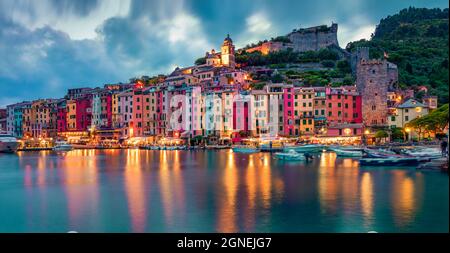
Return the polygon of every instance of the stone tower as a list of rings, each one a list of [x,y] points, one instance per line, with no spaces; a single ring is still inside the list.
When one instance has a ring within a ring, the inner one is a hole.
[[[387,116],[388,111],[387,104],[388,99],[387,94],[389,88],[392,83],[393,73],[391,72],[392,64],[385,60],[366,60],[364,59],[357,63],[356,72],[357,77],[356,82],[358,91],[361,95],[362,99],[362,108],[363,122],[366,127],[386,126]]]
[[[221,61],[223,66],[226,66],[231,68],[235,68],[235,47],[233,44],[233,42],[229,34],[228,34],[224,41],[224,42],[221,48]]]
[[[351,65],[352,73],[355,77],[357,70],[356,72],[357,64],[362,60],[369,60],[369,48],[367,47],[358,47],[351,55]]]

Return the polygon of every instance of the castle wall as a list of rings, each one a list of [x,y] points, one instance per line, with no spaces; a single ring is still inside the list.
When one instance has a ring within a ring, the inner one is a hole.
[[[294,51],[300,52],[311,51],[317,51],[332,45],[340,46],[339,45],[337,37],[338,25],[333,23],[331,27],[314,27],[300,30],[287,35],[292,42]]]

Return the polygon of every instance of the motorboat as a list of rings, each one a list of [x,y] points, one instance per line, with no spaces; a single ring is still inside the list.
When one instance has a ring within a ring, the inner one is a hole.
[[[318,153],[322,152],[325,148],[325,146],[317,144],[308,144],[306,145],[301,145],[287,146],[282,150],[285,152],[289,152],[287,151],[293,150],[297,152],[304,153]]]
[[[437,148],[423,147],[416,147],[412,149],[406,149],[399,151],[403,154],[413,157],[423,157],[438,158],[442,157],[441,151]]]
[[[406,156],[402,155],[399,155],[394,152],[385,150],[383,149],[373,150],[375,149],[367,149],[367,148],[362,151],[365,158],[402,158]]]
[[[428,162],[432,159],[427,158],[407,157],[391,157],[389,158],[366,158],[360,159],[360,165],[365,166],[408,166],[417,165],[421,163]]]
[[[64,141],[57,141],[56,140],[55,145],[52,149],[54,151],[69,151],[73,150],[73,146],[70,144]]]
[[[295,150],[288,150],[287,152],[283,152],[275,153],[275,157],[281,160],[297,161],[302,160],[306,160],[306,158],[304,154],[296,152]]]
[[[359,146],[343,146],[331,145],[333,146],[329,146],[325,149],[327,149],[332,151],[336,149],[347,151],[363,151],[364,149],[363,147]]]
[[[13,153],[17,151],[19,147],[19,141],[14,137],[10,135],[0,133],[0,153]]]
[[[258,147],[245,145],[236,145],[238,146],[233,146],[232,149],[234,153],[255,153],[260,152],[260,149]]]
[[[361,157],[363,156],[363,152],[358,150],[348,150],[336,148],[331,148],[330,150],[336,153],[337,156],[344,157]]]
[[[206,149],[213,150],[217,150],[228,149],[231,147],[227,145],[206,145]]]

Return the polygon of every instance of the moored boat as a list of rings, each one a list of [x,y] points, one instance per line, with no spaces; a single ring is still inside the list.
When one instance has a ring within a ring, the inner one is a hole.
[[[369,166],[406,166],[417,165],[421,163],[430,161],[430,159],[428,158],[405,157],[404,157],[391,157],[387,158],[366,158],[360,159],[360,165],[364,166],[368,165]]]
[[[302,160],[306,160],[306,158],[304,154],[296,152],[295,150],[288,150],[287,152],[283,152],[275,153],[275,157],[281,160],[296,161]]]
[[[369,158],[402,158],[406,156],[396,154],[393,152],[381,149],[377,150],[371,149],[367,149],[367,148],[363,150],[363,153],[364,157]]]
[[[302,153],[318,153],[322,152],[325,148],[325,146],[317,144],[309,144],[305,145],[300,145],[288,146],[284,147],[283,151],[285,152],[289,152],[291,150]]]
[[[337,148],[332,148],[331,151],[335,152],[337,156],[346,157],[361,157],[363,156],[363,152],[358,150],[344,150]]]
[[[12,153],[16,152],[19,147],[19,141],[14,137],[10,135],[0,133],[0,153],[4,152],[5,153]]]
[[[238,153],[255,153],[260,152],[260,149],[257,147],[245,145],[237,145],[232,147],[233,152]]]
[[[332,146],[327,146],[326,149],[329,150],[333,151],[335,149],[343,150],[348,151],[363,151],[364,149],[363,147],[359,146],[344,146],[330,145]]]
[[[409,156],[416,157],[421,157],[438,158],[442,157],[441,151],[437,148],[423,147],[414,147],[416,148],[408,149],[404,149],[399,152],[401,153]]]
[[[215,150],[228,149],[231,147],[227,145],[206,145],[206,149]]]
[[[69,151],[73,150],[73,146],[70,144],[64,141],[57,141],[56,140],[55,145],[52,149],[54,151]]]

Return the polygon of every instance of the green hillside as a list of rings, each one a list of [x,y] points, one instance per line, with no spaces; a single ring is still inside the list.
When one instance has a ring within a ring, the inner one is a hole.
[[[350,43],[346,46],[348,51],[352,51],[357,47],[365,46],[370,48],[371,58],[379,58],[383,57],[384,52],[387,52],[390,61],[398,65],[399,69],[399,82],[402,87],[416,87],[420,85],[424,85],[430,87],[431,94],[439,96],[439,103],[448,103],[449,81],[449,51],[448,30],[449,32],[448,8],[443,10],[439,9],[411,8],[401,10],[398,14],[382,19],[377,27],[372,39],[368,41],[364,40]]]

